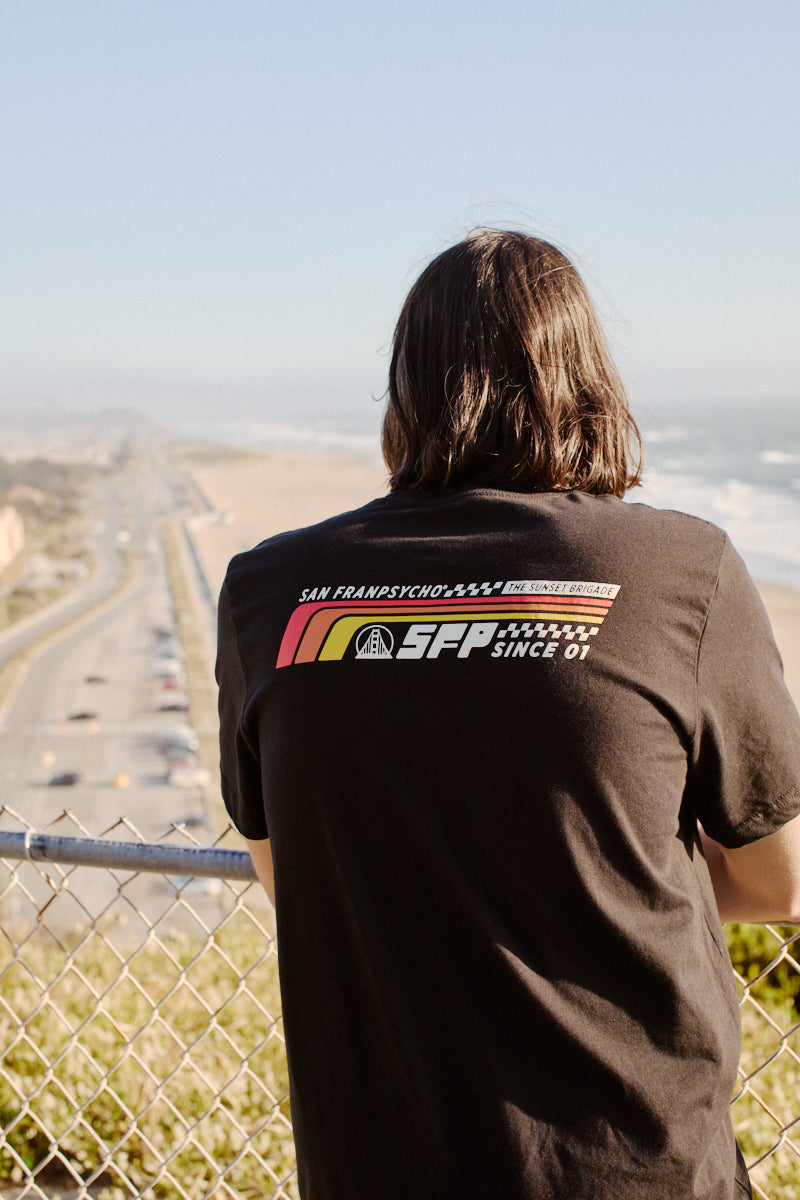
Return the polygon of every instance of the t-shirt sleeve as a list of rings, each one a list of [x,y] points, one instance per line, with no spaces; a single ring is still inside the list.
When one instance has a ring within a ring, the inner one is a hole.
[[[696,813],[707,834],[728,848],[744,845],[776,831],[800,811],[800,716],[785,684],[782,663],[764,606],[742,560],[726,539],[717,582],[697,654],[697,723],[689,783]]]
[[[216,676],[219,687],[220,768],[222,797],[235,828],[249,840],[262,840],[268,836],[263,800],[260,757],[256,740],[248,734],[244,726],[247,696],[247,682],[241,659],[226,581],[219,597]]]

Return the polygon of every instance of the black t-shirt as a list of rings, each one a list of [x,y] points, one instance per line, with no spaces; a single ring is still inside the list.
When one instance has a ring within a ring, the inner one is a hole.
[[[742,845],[774,831],[800,810],[800,720],[788,695],[766,615],[742,563],[721,530],[683,514],[579,494],[525,495],[482,489],[433,496],[397,493],[308,529],[283,534],[232,560],[220,600],[219,678],[223,796],[237,828],[251,840],[270,836],[275,866],[279,960],[301,1193],[309,1200],[688,1200],[731,1200],[735,1150],[728,1112],[739,1051],[738,1003],[707,870],[697,847],[697,821],[724,846]]]

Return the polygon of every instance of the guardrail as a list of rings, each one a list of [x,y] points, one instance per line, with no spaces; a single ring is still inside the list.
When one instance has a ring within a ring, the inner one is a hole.
[[[255,881],[256,877],[249,855],[245,852],[218,848],[189,848],[151,843],[112,841],[88,837],[80,838],[49,835],[30,829],[23,833],[0,832],[0,858],[123,869],[206,878]]]
[[[298,1200],[279,998],[272,911],[244,852],[223,846],[228,830],[211,846],[200,846],[186,825],[174,825],[161,843],[145,842],[129,819],[121,819],[96,838],[68,811],[43,832],[8,808],[0,808],[0,1129],[0,1187],[8,1200],[26,1197],[115,1200],[137,1196],[155,1200],[269,1197],[273,1200]],[[800,931],[767,926],[734,928],[729,938],[741,1000],[744,1032],[739,1087],[733,1102],[733,1121],[753,1177],[755,1195],[770,1200],[795,1200],[800,1193],[800,968],[794,953]]]

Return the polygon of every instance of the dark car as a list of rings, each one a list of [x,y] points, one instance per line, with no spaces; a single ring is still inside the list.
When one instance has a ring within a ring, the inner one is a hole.
[[[82,774],[78,771],[67,771],[55,775],[51,778],[49,786],[57,787],[66,786],[73,786],[82,781]]]

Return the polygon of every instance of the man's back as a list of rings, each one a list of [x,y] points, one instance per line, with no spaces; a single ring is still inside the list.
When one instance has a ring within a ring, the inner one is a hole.
[[[764,617],[740,563],[718,530],[694,519],[595,496],[465,490],[435,496],[400,492],[319,526],[270,540],[232,563],[220,607],[220,662],[234,662],[222,694],[223,793],[239,828],[250,839],[270,837],[275,861],[280,964],[301,1184],[309,1200],[495,1196],[518,1198],[730,1198],[735,1152],[727,1113],[738,1053],[738,1009],[707,870],[696,848],[696,819],[726,845],[762,836],[792,815],[788,764],[765,765],[764,746],[796,728]],[[749,750],[729,752],[746,724]],[[744,705],[738,697],[743,672],[752,690]]]

